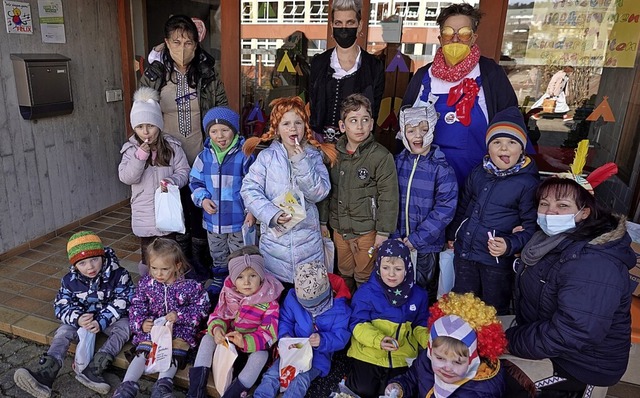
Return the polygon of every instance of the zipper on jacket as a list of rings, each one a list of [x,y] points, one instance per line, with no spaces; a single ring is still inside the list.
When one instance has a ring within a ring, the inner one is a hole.
[[[376,202],[374,197],[371,197],[371,202],[372,216],[374,221],[378,220],[377,219]]]
[[[165,284],[163,284],[164,288],[164,298],[165,314],[167,314],[169,313],[167,297],[167,292],[168,286]]]
[[[217,209],[216,213],[218,217],[218,234],[221,234],[221,222],[222,222],[220,214],[221,210],[220,206],[222,202],[221,198],[222,190],[222,165],[221,163],[218,169],[218,202]],[[224,160],[223,158],[223,162],[224,164]]]
[[[410,232],[409,227],[409,212],[410,194],[412,182],[420,155],[418,155],[414,161],[411,173],[409,177],[406,194],[407,198],[406,197],[405,210],[405,237],[409,237],[408,236]]]

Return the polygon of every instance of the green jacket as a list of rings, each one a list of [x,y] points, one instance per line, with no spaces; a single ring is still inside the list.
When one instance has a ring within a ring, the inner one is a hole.
[[[327,223],[338,233],[342,234],[344,239],[352,239],[375,230],[380,235],[387,236],[396,230],[399,205],[398,183],[396,169],[392,155],[387,149],[377,142],[372,133],[365,141],[360,144],[354,154],[350,155],[346,149],[347,138],[344,134],[335,145],[339,154],[337,163],[330,169],[331,191],[330,198],[322,203],[320,207],[320,220],[323,225]]]
[[[214,68],[215,62],[211,56],[203,52],[201,55],[201,61],[197,64],[200,69],[201,76],[197,83],[196,90],[198,94],[198,100],[199,104],[201,121],[200,126],[202,130],[202,121],[208,110],[217,106],[227,106],[228,102],[225,89]],[[153,88],[159,92],[166,85],[167,77],[164,65],[160,61],[155,61],[145,69],[145,72],[140,81],[140,86],[144,86]],[[203,133],[203,138],[207,135]]]

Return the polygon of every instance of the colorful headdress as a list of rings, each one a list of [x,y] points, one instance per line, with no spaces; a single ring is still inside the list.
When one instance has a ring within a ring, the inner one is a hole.
[[[457,315],[470,325],[477,335],[477,345],[478,355],[482,358],[487,359],[493,363],[497,361],[499,356],[503,353],[507,345],[505,334],[501,324],[497,317],[495,308],[486,304],[471,293],[460,294],[448,293],[431,306],[428,327],[431,328],[438,319],[448,315]]]
[[[588,152],[589,140],[586,139],[579,142],[575,152],[574,158],[569,172],[561,173],[556,174],[556,177],[571,179],[575,181],[590,193],[593,195],[595,187],[596,187],[613,175],[617,174],[618,170],[617,165],[612,162],[606,163],[593,171],[585,178],[581,175],[586,162]]]
[[[269,130],[261,136],[248,138],[243,146],[243,152],[248,156],[253,153],[255,149],[260,142],[266,142],[277,138],[277,129],[280,122],[285,114],[290,111],[296,112],[303,120],[305,124],[305,132],[301,144],[306,141],[313,146],[321,150],[327,158],[333,167],[337,159],[337,151],[333,144],[319,142],[314,138],[314,134],[309,123],[309,111],[302,99],[297,96],[274,99],[269,105],[272,108],[269,123]]]

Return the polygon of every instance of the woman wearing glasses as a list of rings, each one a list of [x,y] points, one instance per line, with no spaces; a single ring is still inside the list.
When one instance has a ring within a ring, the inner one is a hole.
[[[468,4],[453,4],[442,10],[437,19],[440,30],[439,42],[441,46],[437,51],[433,62],[417,70],[409,84],[403,100],[403,105],[416,106],[425,106],[430,93],[439,96],[435,106],[439,114],[434,142],[445,153],[447,161],[455,170],[459,186],[463,186],[466,177],[476,165],[480,163],[486,152],[485,136],[489,121],[498,112],[509,107],[518,105],[515,93],[503,70],[491,59],[481,56],[479,48],[476,42],[478,25],[482,15],[479,10]]]
[[[362,6],[362,0],[333,0],[331,12],[332,35],[338,46],[315,56],[311,62],[310,89],[310,107],[311,113],[310,124],[317,137],[322,139],[326,142],[335,142],[340,134],[338,123],[340,116],[340,105],[343,99],[352,94],[357,93],[365,95],[371,102],[374,120],[377,118],[384,89],[384,66],[382,62],[356,44],[357,37],[361,34],[362,26],[361,16]]]
[[[164,122],[163,132],[177,139],[181,144],[190,166],[203,148],[204,134],[202,130],[202,120],[207,111],[214,107],[228,104],[225,89],[214,68],[215,60],[200,47],[197,27],[191,18],[183,15],[173,15],[164,25],[164,48],[161,54],[161,61],[155,61],[146,69],[140,84],[154,89],[160,93],[160,101]],[[185,235],[179,235],[177,239],[186,255],[191,260],[198,279],[207,279],[210,260],[206,232],[202,226],[202,210],[194,205],[190,197],[190,189],[186,186],[180,190],[187,231]]]

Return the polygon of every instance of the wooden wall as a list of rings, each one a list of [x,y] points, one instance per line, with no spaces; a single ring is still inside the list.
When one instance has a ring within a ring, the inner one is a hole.
[[[30,2],[34,31],[32,35],[8,34],[5,27],[0,28],[0,254],[126,199],[131,189],[118,181],[117,168],[120,158],[119,150],[126,137],[123,101],[106,103],[105,90],[122,88],[121,59],[118,30],[117,1],[98,0],[64,1],[63,6],[66,37],[66,44],[42,44],[38,18],[37,0],[22,0]],[[10,53],[58,53],[71,59],[69,68],[75,109],[72,114],[33,121],[22,120],[19,111]]]

